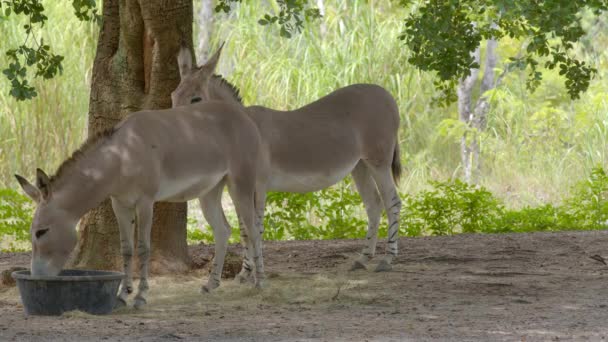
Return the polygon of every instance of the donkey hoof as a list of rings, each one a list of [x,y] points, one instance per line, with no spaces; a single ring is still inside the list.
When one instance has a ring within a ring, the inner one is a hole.
[[[207,294],[209,293],[216,288],[219,287],[219,284],[215,283],[207,283],[207,284],[202,286],[201,291],[202,294]]]
[[[127,304],[126,300],[120,297],[117,297],[115,302],[114,305],[113,309],[118,309],[123,308],[127,306]]]
[[[383,272],[390,271],[392,270],[392,266],[389,262],[385,260],[381,260],[376,267],[374,271],[377,272]]]
[[[366,269],[366,265],[361,261],[359,260],[355,260],[351,266],[350,271],[353,271],[361,269]]]
[[[236,275],[235,279],[238,283],[242,284],[249,283],[253,282],[253,279],[251,275],[249,274],[244,274],[240,273]]]
[[[258,289],[263,289],[267,287],[266,282],[265,280],[257,280],[255,283],[255,288]]]
[[[147,303],[146,299],[142,297],[136,297],[134,301],[134,308],[137,309],[142,309]]]

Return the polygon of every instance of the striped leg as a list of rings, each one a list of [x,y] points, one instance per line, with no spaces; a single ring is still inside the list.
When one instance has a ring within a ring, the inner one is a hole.
[[[372,174],[376,183],[386,211],[388,219],[388,239],[385,257],[381,261],[376,268],[375,271],[387,271],[391,269],[391,264],[393,257],[397,256],[398,250],[398,242],[399,220],[401,205],[401,201],[391,174],[390,165],[385,166],[387,167],[378,168],[380,167],[374,168],[372,165]]]
[[[253,250],[252,245],[244,225],[240,221],[241,242],[245,251],[243,260],[242,269],[236,277],[236,280],[241,283],[250,282],[254,282],[253,272]],[[266,194],[264,190],[256,191],[255,202],[255,218],[256,228],[260,233],[263,238],[264,228],[264,224],[263,226]]]
[[[253,262],[253,251],[252,247],[247,230],[239,219],[240,230],[241,244],[244,250],[242,267],[240,272],[236,275],[235,280],[241,283],[254,282],[253,271],[252,273],[254,267]]]
[[[138,286],[138,291],[134,300],[134,306],[137,310],[147,303],[146,298],[147,292],[149,288],[148,281],[150,250],[151,229],[153,216],[153,201],[149,200],[141,200],[136,207],[136,211],[138,227],[138,247],[137,247],[140,266],[140,278]]]
[[[242,224],[242,229],[246,229],[251,245],[249,248],[254,249],[251,253],[255,267],[255,286],[259,288],[263,287],[263,283],[265,278],[264,271],[261,238],[260,232],[256,227],[255,197],[254,188],[247,180],[239,183],[229,184],[230,193],[233,200],[238,217]]]
[[[134,244],[133,240],[134,234],[135,213],[133,209],[125,206],[116,199],[112,198],[112,207],[118,222],[120,235],[121,246],[121,250],[123,258],[124,279],[122,280],[116,303],[117,307],[125,306],[129,294],[133,293],[133,285],[132,281],[133,273],[132,269]]]
[[[351,270],[362,269],[370,259],[374,257],[376,248],[378,231],[382,208],[382,202],[379,195],[374,181],[367,166],[363,163],[359,162],[352,172],[352,176],[365,206],[368,218],[368,228],[366,238],[366,245],[363,250],[361,255],[358,259],[354,261]]]
[[[207,284],[202,287],[202,293],[209,292],[219,286],[225,258],[227,250],[227,246],[231,231],[231,229],[226,219],[221,206],[221,199],[224,186],[224,182],[221,182],[199,199],[202,211],[205,218],[211,226],[213,230],[215,245],[215,253],[211,270]]]

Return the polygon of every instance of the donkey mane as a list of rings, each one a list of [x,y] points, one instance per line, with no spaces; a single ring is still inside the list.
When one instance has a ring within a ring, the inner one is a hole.
[[[99,132],[92,136],[88,137],[84,143],[68,158],[60,165],[54,175],[50,177],[50,183],[52,184],[58,180],[66,171],[68,169],[79,160],[93,147],[104,141],[113,135],[116,130],[114,127]],[[242,105],[242,100],[239,89],[220,75],[215,75],[214,73],[213,77],[217,85],[227,89],[234,98]]]
[[[235,86],[220,75],[214,74],[213,79],[217,81],[222,86],[226,88],[231,92],[234,97],[241,105],[243,104],[241,95],[240,94],[240,90]]]
[[[85,141],[77,150],[73,152],[71,156],[64,161],[58,168],[54,175],[50,177],[50,184],[52,184],[58,180],[66,171],[68,169],[84,156],[91,148],[106,140],[113,135],[116,130],[114,126],[113,128],[106,129],[93,135],[88,137]]]

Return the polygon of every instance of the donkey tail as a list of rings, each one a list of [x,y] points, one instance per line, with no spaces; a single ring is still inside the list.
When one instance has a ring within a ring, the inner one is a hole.
[[[399,181],[402,173],[402,167],[400,157],[400,151],[399,142],[397,141],[394,148],[393,157],[391,167],[393,177],[395,184],[399,185]]]

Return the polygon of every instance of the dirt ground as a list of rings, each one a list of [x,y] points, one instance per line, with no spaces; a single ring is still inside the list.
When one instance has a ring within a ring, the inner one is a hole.
[[[0,288],[0,341],[84,341],[97,340],[124,341],[342,341],[522,341],[605,340],[608,335],[608,267],[597,256],[608,258],[608,231],[491,235],[463,235],[447,237],[405,238],[400,239],[400,255],[392,272],[376,273],[365,270],[347,272],[350,262],[361,248],[362,240],[269,242],[265,246],[266,271],[269,277],[267,288],[260,291],[227,279],[214,293],[203,295],[198,291],[206,276],[202,269],[186,275],[152,278],[149,305],[143,310],[123,309],[106,316],[95,316],[74,312],[58,317],[25,317],[16,287]],[[0,270],[13,266],[28,265],[28,254],[0,254]],[[191,254],[200,263],[211,255],[211,246],[191,246]]]

